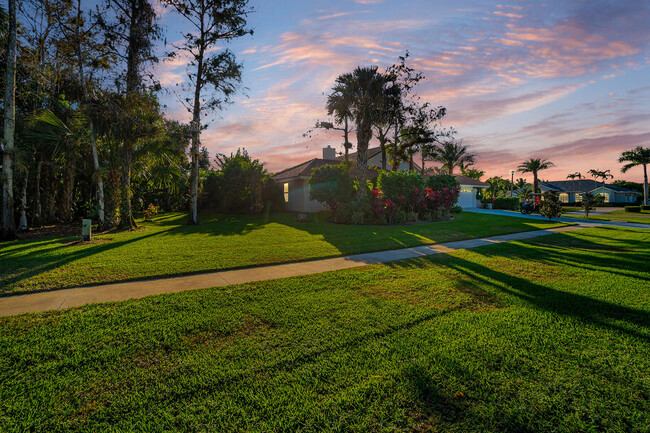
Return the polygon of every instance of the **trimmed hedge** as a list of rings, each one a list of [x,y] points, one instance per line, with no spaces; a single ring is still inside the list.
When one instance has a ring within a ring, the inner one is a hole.
[[[641,211],[641,206],[627,206],[624,208],[626,212],[640,213]]]
[[[512,210],[520,210],[520,199],[517,197],[498,197],[494,199],[493,205],[493,209]]]
[[[650,205],[641,205],[640,208],[641,206],[641,210],[647,211],[650,210]]]

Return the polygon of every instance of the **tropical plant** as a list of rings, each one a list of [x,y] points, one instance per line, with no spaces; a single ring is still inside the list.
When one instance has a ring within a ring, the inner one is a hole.
[[[454,168],[459,166],[466,167],[475,163],[476,154],[470,152],[468,146],[462,144],[462,141],[457,141],[452,139],[448,139],[438,144],[431,149],[430,156],[433,161],[440,162],[448,174],[453,174]]]
[[[310,199],[326,204],[334,213],[343,203],[351,201],[355,197],[356,191],[353,180],[349,174],[350,169],[349,164],[326,165],[313,169],[310,178],[307,180],[310,185]]]
[[[474,168],[465,168],[461,167],[461,175],[472,179],[479,180],[485,175],[485,171]]]
[[[533,173],[533,192],[538,193],[540,192],[539,186],[538,173],[543,170],[550,169],[548,168],[555,167],[553,163],[547,160],[540,158],[530,158],[522,163],[518,167],[518,171],[522,173]]]
[[[345,99],[349,104],[349,111],[355,121],[357,144],[356,178],[360,185],[366,185],[368,162],[368,148],[372,135],[372,123],[379,115],[386,105],[385,92],[388,80],[386,76],[378,71],[376,66],[370,67],[357,67],[353,72],[340,75],[336,80],[335,89],[339,89],[350,97]],[[359,194],[365,195],[364,188],[359,188]]]
[[[540,204],[539,209],[539,214],[549,219],[549,221],[555,218],[559,218],[562,214],[562,206],[559,200],[559,195],[557,191],[549,190],[543,194],[543,199]]]
[[[515,182],[514,186],[518,189],[526,188],[524,187],[531,185],[523,178],[519,178],[515,180]]]
[[[633,167],[642,166],[643,170],[644,180],[643,187],[644,205],[648,205],[648,181],[647,166],[650,165],[650,148],[645,148],[638,146],[637,148],[623,152],[619,159],[619,163],[627,163],[621,168],[621,172],[625,173]]]
[[[328,122],[320,122],[315,126],[323,128],[342,131],[344,140],[343,144],[344,148],[344,156],[345,162],[349,162],[349,151],[353,145],[349,141],[349,135],[351,131],[349,123],[352,119],[351,105],[352,101],[349,89],[345,86],[338,83],[333,87],[332,92],[328,96],[326,106],[328,115],[333,116],[336,126],[332,123]]]
[[[602,197],[598,195],[594,196],[591,192],[587,192],[582,195],[582,199],[581,206],[585,214],[588,219],[590,213],[596,210],[598,204],[602,202]]]
[[[221,51],[219,45],[237,38],[253,33],[252,29],[247,28],[247,17],[251,10],[248,6],[248,0],[163,0],[164,4],[174,9],[193,29],[183,34],[184,40],[178,44],[173,44],[176,51],[169,55],[173,57],[181,54],[189,56],[188,77],[194,88],[188,89],[193,95],[182,100],[187,110],[192,113],[192,133],[190,203],[188,224],[193,225],[198,224],[198,200],[200,145],[200,132],[207,125],[202,125],[202,116],[206,117],[205,111],[219,110],[230,101],[241,81],[242,64],[237,62],[234,53],[227,49]],[[208,86],[213,87],[210,96],[205,94]]]
[[[605,170],[592,169],[587,172],[595,179],[602,179],[602,184],[603,192],[601,193],[604,193],[604,189],[606,184],[606,180],[608,179],[612,179],[614,177],[611,173],[609,169]]]

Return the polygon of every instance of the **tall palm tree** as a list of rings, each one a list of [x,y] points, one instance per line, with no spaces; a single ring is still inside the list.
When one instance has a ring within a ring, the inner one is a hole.
[[[648,205],[648,180],[647,167],[650,163],[650,148],[644,148],[640,146],[632,150],[623,152],[619,159],[619,163],[627,162],[628,163],[621,168],[621,173],[625,173],[630,169],[639,165],[643,167],[644,179],[644,205]]]
[[[440,162],[448,174],[453,174],[453,169],[458,166],[459,167],[466,168],[475,163],[476,154],[470,152],[468,146],[454,140],[447,140],[430,149],[430,158],[434,161]]]
[[[386,102],[386,88],[388,81],[388,77],[378,71],[376,66],[370,67],[357,67],[353,72],[340,75],[336,80],[335,90],[338,86],[343,87],[351,116],[355,122],[357,141],[357,148],[356,177],[362,187],[366,184],[368,160],[368,148],[372,135],[372,124],[384,107]],[[363,187],[359,189],[359,194],[366,194]]]
[[[329,116],[333,116],[334,120],[337,125],[343,125],[343,128],[336,128],[332,125],[332,129],[343,130],[344,136],[345,161],[348,162],[349,158],[349,149],[353,146],[349,141],[349,134],[350,130],[349,125],[349,121],[352,120],[351,104],[352,105],[351,95],[348,88],[344,85],[338,83],[332,88],[332,92],[328,96],[326,105],[327,111]]]
[[[605,183],[606,185],[606,180],[614,177],[611,173],[609,169],[607,170],[601,171],[596,169],[592,169],[588,171],[588,175],[589,174],[596,179],[602,179],[603,181],[602,188],[603,186],[603,192],[604,194]]]
[[[522,173],[532,173],[533,177],[533,193],[540,193],[538,175],[539,171],[545,170],[554,166],[553,162],[540,158],[530,158],[522,163],[518,167],[518,171]]]

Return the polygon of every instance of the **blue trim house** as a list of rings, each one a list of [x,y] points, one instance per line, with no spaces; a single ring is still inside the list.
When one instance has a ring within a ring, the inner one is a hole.
[[[603,183],[588,179],[581,179],[579,180],[570,180],[547,182],[540,182],[539,187],[542,192],[553,190],[559,193],[560,202],[565,203],[580,203],[582,200],[582,195],[588,192],[594,195],[602,195],[604,198],[604,203],[628,204],[632,204],[636,203],[641,193],[615,185],[607,184],[603,185]]]

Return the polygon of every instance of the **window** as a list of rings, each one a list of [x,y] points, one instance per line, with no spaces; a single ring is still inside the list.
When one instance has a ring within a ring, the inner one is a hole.
[[[577,203],[581,203],[582,201],[582,196],[579,194],[575,194],[575,202]]]
[[[284,183],[284,199],[285,203],[288,203],[289,201],[289,183]]]
[[[600,193],[599,195],[603,197],[603,203],[609,203],[610,201],[610,197],[609,193]]]
[[[569,201],[569,195],[566,193],[561,193],[559,196],[559,201],[563,203],[568,203]]]

